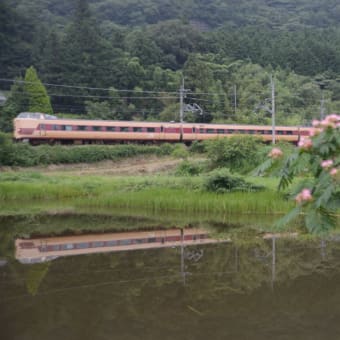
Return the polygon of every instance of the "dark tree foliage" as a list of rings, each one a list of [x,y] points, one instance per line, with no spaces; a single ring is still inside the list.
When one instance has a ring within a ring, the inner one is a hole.
[[[337,80],[340,69],[340,26],[338,21],[340,6],[337,0],[289,0],[279,1],[257,0],[224,1],[216,0],[197,1],[187,0],[59,0],[3,0],[0,5],[0,78],[11,79],[24,75],[26,69],[31,65],[35,67],[43,83],[61,85],[57,86],[46,85],[55,112],[86,114],[86,110],[94,115],[94,107],[103,109],[97,117],[113,116],[122,119],[178,119],[178,91],[183,73],[186,85],[192,93],[186,97],[186,104],[200,104],[204,114],[186,113],[186,121],[219,121],[265,124],[269,123],[268,111],[258,110],[270,95],[268,84],[270,74],[275,74],[277,83],[277,124],[302,124],[315,117],[320,107],[321,93],[316,78],[327,79],[327,87],[324,92],[328,112],[340,109],[339,84]],[[10,81],[0,80],[0,90],[5,91],[9,89]],[[115,98],[108,92],[97,88],[116,88]],[[159,91],[148,95],[145,91]],[[113,99],[120,103],[115,107]]]
[[[11,78],[19,75],[23,75],[27,66],[29,66],[31,62],[31,45],[33,37],[32,31],[33,27],[32,23],[24,17],[18,14],[12,7],[9,0],[0,1],[0,45],[1,43],[0,52],[0,78]]]

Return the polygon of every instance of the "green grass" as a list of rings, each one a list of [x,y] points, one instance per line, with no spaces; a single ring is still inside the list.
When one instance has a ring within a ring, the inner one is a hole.
[[[259,179],[247,178],[247,180],[264,185],[269,189],[262,192],[236,192],[221,194],[202,191],[203,176],[186,177],[166,176],[138,176],[134,177],[84,176],[80,177],[63,175],[53,176],[45,176],[38,173],[6,173],[0,174],[0,199],[1,205],[0,214],[6,214],[10,211],[11,201],[15,205],[35,202],[35,206],[44,206],[53,202],[68,201],[74,209],[81,208],[88,206],[94,207],[136,209],[146,209],[152,211],[163,212],[174,211],[191,213],[256,214],[279,214],[287,212],[292,207],[292,203],[285,200],[283,196],[275,190],[278,180],[263,178]]]

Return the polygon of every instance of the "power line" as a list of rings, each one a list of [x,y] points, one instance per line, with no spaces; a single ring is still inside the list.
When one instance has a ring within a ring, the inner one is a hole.
[[[177,90],[172,92],[170,91],[149,91],[129,90],[120,90],[113,88],[108,88],[92,87],[88,87],[76,85],[65,85],[61,84],[41,83],[45,86],[49,86],[67,88],[75,88],[80,89],[95,90],[108,91],[117,92],[121,92],[142,93],[154,93],[158,94],[162,93],[171,94],[178,94]],[[0,78],[0,81],[6,82],[26,84],[40,84],[40,82],[32,82],[21,80],[12,79]]]
[[[88,98],[110,99],[142,99],[140,100],[149,99],[178,99],[178,97],[173,96],[169,97],[157,96],[143,96],[145,97],[137,96],[122,96],[116,97],[108,96],[88,95],[79,95],[57,94],[51,93],[53,94],[47,94],[51,97],[59,97]],[[12,93],[17,93],[22,95],[23,96],[30,97],[32,93],[33,94],[40,94],[40,92],[34,92],[28,93],[17,91],[12,91]]]

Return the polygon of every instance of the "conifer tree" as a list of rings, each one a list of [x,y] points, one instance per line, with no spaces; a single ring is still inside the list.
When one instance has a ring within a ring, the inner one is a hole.
[[[44,113],[53,114],[53,110],[51,104],[50,99],[47,93],[46,89],[39,79],[36,71],[32,65],[31,67],[26,70],[25,79],[25,87],[24,85],[25,92],[28,98],[28,110],[31,112],[42,112]]]
[[[27,97],[24,91],[24,86],[21,78],[16,80],[16,82],[12,85],[11,90],[7,99],[4,106],[0,110],[0,131],[5,132],[13,132],[13,120],[19,113],[27,110],[28,104]]]

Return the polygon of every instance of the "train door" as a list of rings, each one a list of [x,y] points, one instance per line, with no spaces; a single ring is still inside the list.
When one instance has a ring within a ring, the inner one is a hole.
[[[40,124],[40,130],[39,128],[40,132],[40,136],[46,136],[46,125],[44,124]]]
[[[197,129],[198,130],[194,125],[192,128],[192,136],[193,136],[192,140],[197,140],[197,131],[198,133]]]

